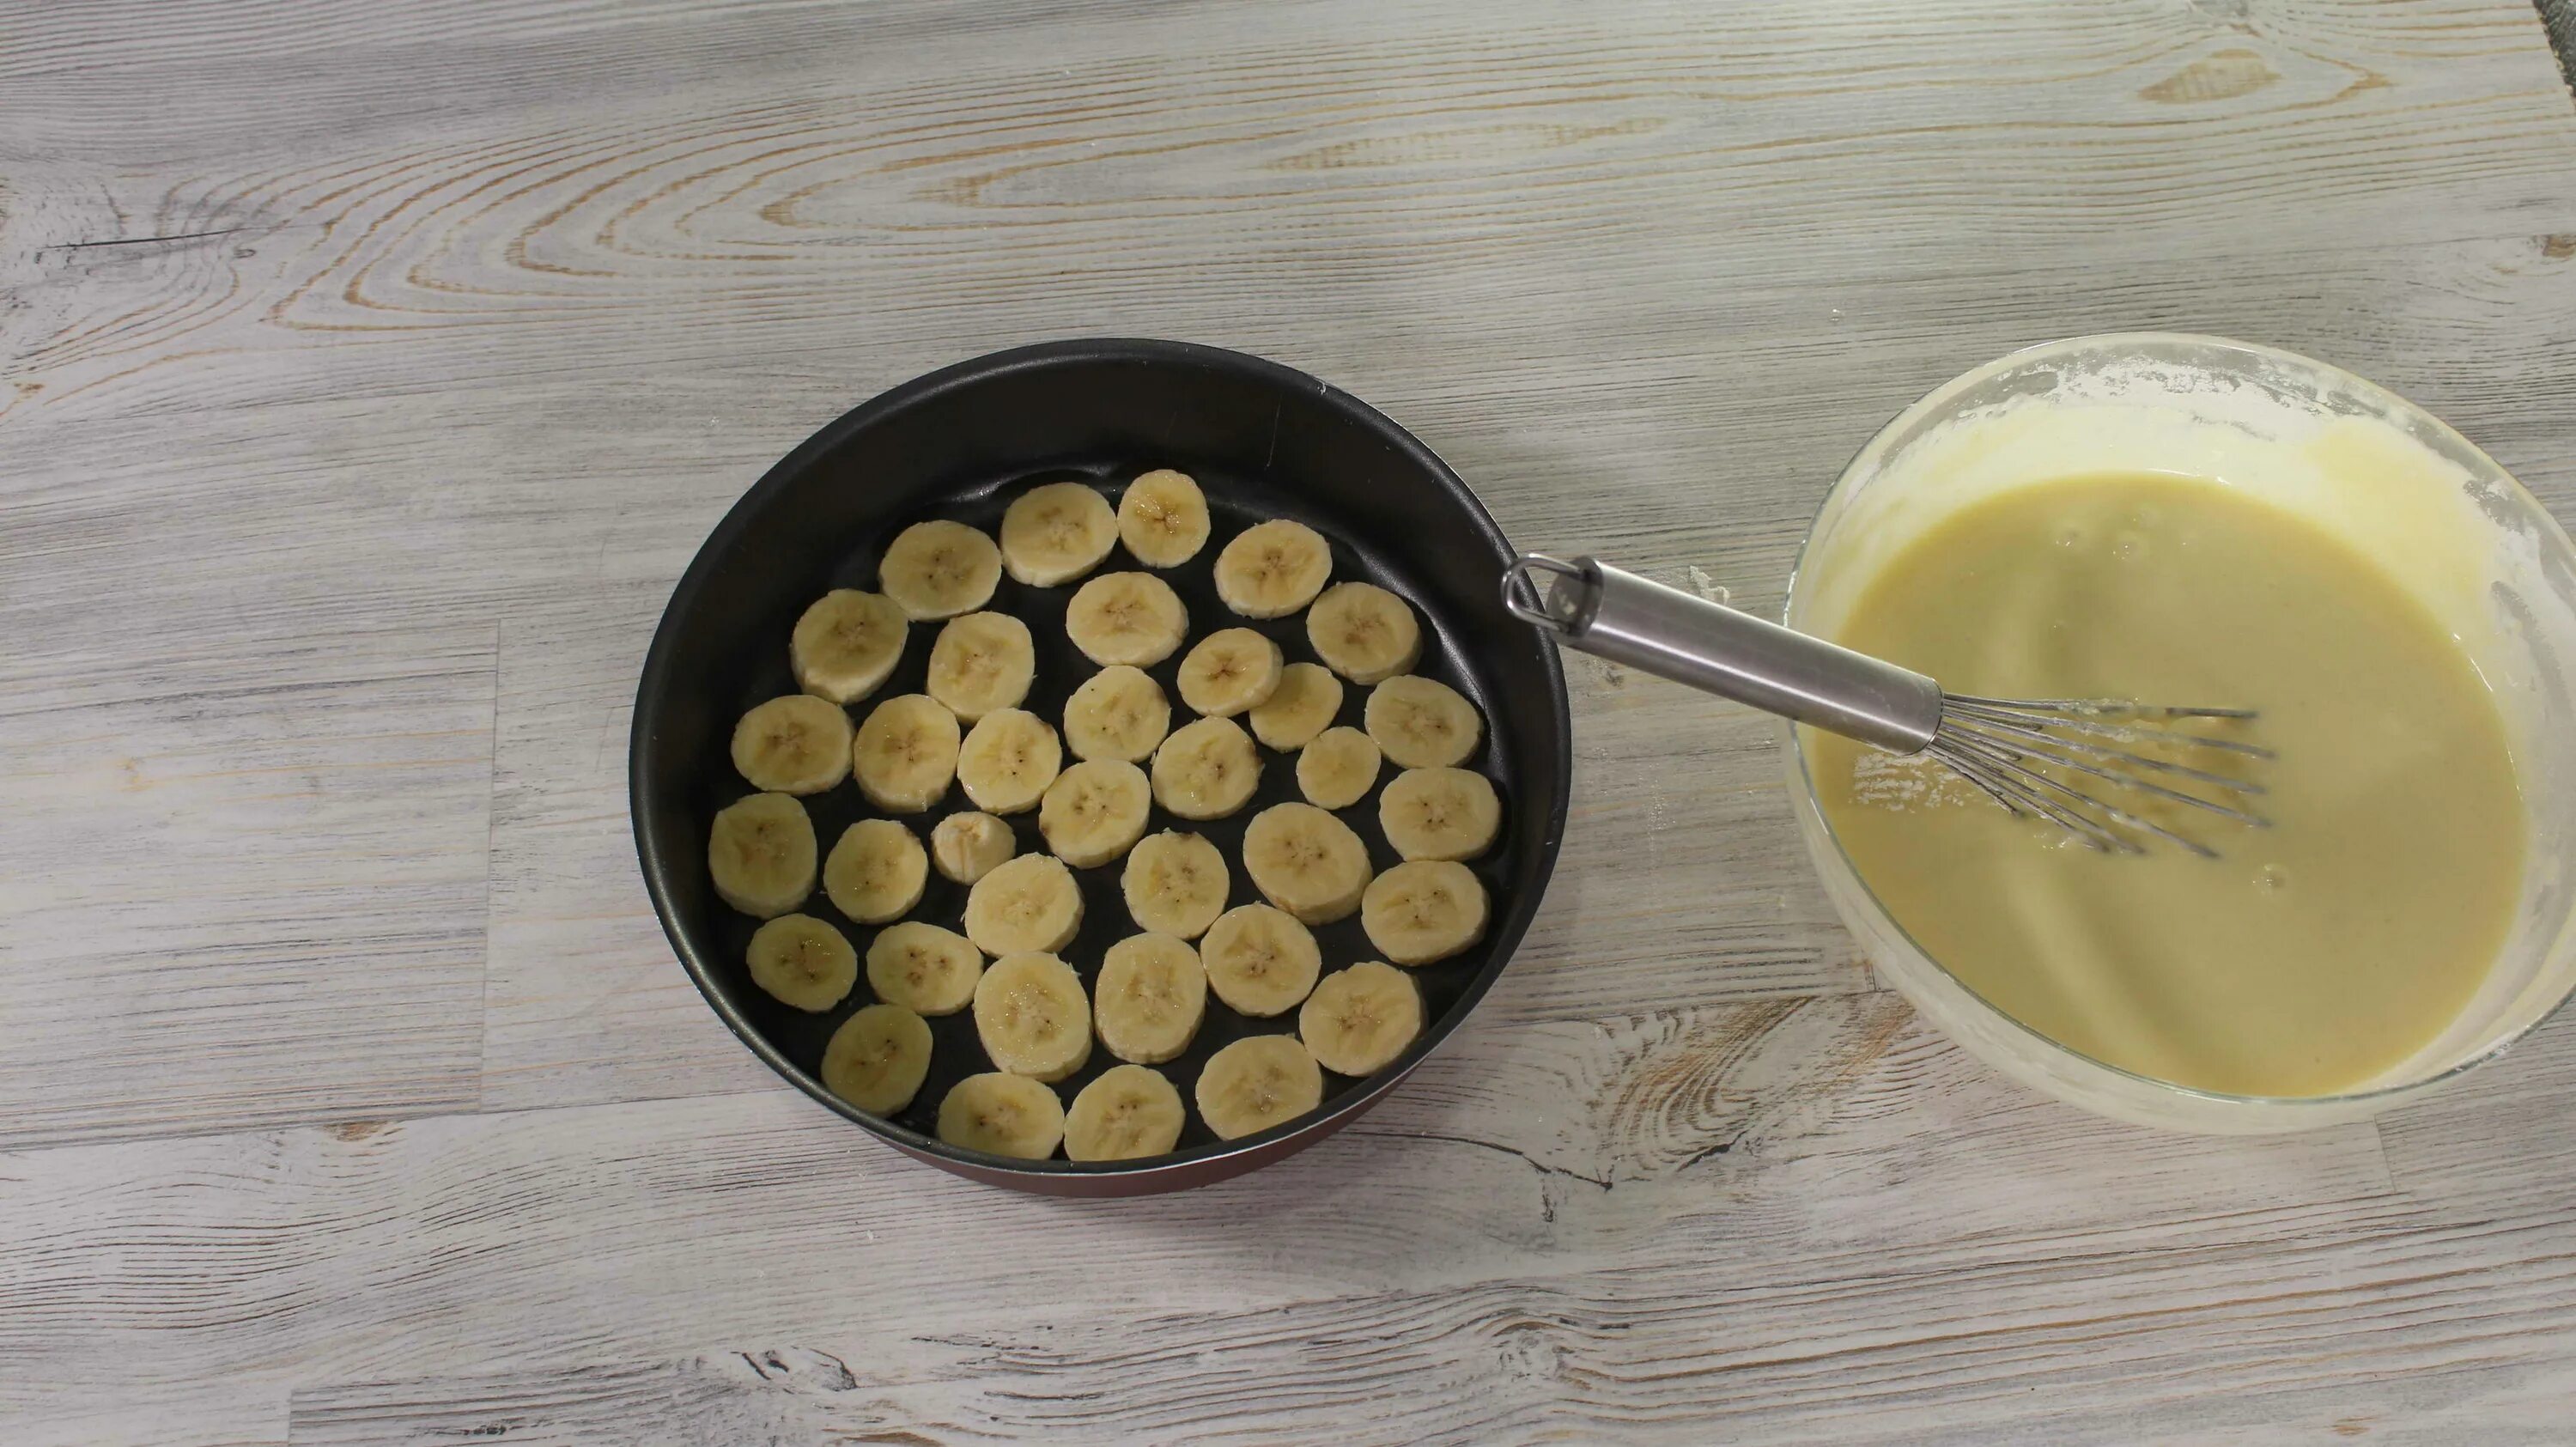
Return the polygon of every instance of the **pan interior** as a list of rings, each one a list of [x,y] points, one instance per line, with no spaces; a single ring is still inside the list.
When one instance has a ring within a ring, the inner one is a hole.
[[[705,832],[716,810],[749,792],[727,753],[732,722],[757,702],[796,690],[785,643],[800,610],[831,587],[874,588],[881,548],[912,522],[943,517],[995,532],[1008,501],[1042,482],[1086,481],[1114,499],[1130,478],[1157,466],[1189,471],[1207,494],[1214,528],[1206,549],[1164,576],[1188,606],[1192,641],[1220,627],[1252,627],[1277,641],[1290,661],[1313,660],[1303,616],[1248,621],[1223,608],[1210,581],[1214,555],[1233,534],[1270,517],[1297,518],[1331,541],[1334,580],[1370,580],[1408,599],[1424,624],[1421,672],[1458,688],[1487,719],[1486,738],[1468,764],[1492,777],[1505,800],[1502,834],[1474,868],[1492,897],[1487,939],[1459,956],[1412,972],[1425,993],[1425,1035],[1389,1072],[1401,1072],[1451,1028],[1497,974],[1536,906],[1563,817],[1566,772],[1562,685],[1551,652],[1496,605],[1493,585],[1510,553],[1461,485],[1381,417],[1297,374],[1242,358],[1239,369],[1058,356],[1054,365],[990,367],[966,382],[927,378],[850,415],[782,462],[722,523],[675,594],[639,692],[634,769],[636,823],[648,881],[676,947],[721,1015],[790,1079],[852,1118],[932,1153],[997,1164],[935,1141],[936,1106],[957,1079],[987,1068],[969,1011],[934,1019],[931,1073],[912,1105],[886,1123],[850,1110],[818,1087],[821,1051],[836,1025],[873,999],[864,977],[837,1008],[812,1015],[780,1004],[750,983],[742,961],[755,922],[716,901],[704,871]],[[1062,617],[1075,586],[1035,589],[1004,576],[989,607],[1026,620],[1037,645],[1037,679],[1024,707],[1055,723],[1071,690],[1097,668],[1065,639]],[[1228,907],[1260,899],[1239,866],[1242,831],[1260,808],[1298,797],[1293,756],[1262,748],[1263,776],[1253,802],[1228,819],[1186,822],[1155,807],[1146,829],[1198,831],[1223,850],[1233,877]],[[1107,946],[1133,932],[1115,862],[1075,873],[1085,899],[1081,933],[1061,954],[1091,988]],[[1160,1066],[1187,1098],[1208,1055],[1243,1035],[1295,1030],[1295,1016],[1248,1020],[1210,995],[1205,1020],[1187,1053]],[[1193,1111],[1177,1155],[1111,1166],[1010,1162],[1023,1170],[1100,1171],[1148,1168],[1261,1143],[1217,1141]],[[805,800],[821,850],[872,809],[847,782]],[[855,724],[877,700],[922,689],[935,623],[915,623],[899,669],[875,694],[849,708]],[[1327,972],[1375,956],[1356,917],[1315,929]],[[957,929],[968,891],[934,872],[910,917]],[[1399,861],[1378,827],[1374,795],[1339,814],[1361,835],[1379,871]],[[833,922],[863,952],[876,931],[842,917],[818,888],[802,911]],[[937,807],[902,820],[924,838],[939,817],[972,806],[955,786]],[[1174,688],[1179,653],[1148,670],[1172,699],[1175,726],[1191,717]],[[1090,1062],[1058,1087],[1065,1100],[1117,1060],[1096,1045]],[[1369,1082],[1326,1073],[1324,1117]],[[1010,818],[1022,852],[1045,851],[1034,812]],[[1368,688],[1349,684],[1336,723],[1358,726]],[[1121,546],[1100,571],[1138,567]]]

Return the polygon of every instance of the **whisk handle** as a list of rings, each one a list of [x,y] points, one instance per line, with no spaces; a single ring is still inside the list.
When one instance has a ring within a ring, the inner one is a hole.
[[[1516,561],[1503,580],[1503,599],[1509,611],[1553,635],[1559,645],[1600,656],[1749,706],[1902,754],[1916,753],[1931,744],[1941,718],[1943,695],[1933,679],[1583,556],[1569,560],[1528,553]]]

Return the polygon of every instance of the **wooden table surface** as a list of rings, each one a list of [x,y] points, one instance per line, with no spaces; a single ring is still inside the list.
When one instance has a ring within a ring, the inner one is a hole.
[[[631,854],[621,773],[634,679],[658,609],[709,526],[768,463],[851,404],[924,369],[1018,342],[1083,333],[1174,336],[1266,353],[1385,407],[1454,462],[1521,545],[1597,551],[1770,608],[1820,491],[1874,427],[1925,389],[2016,345],[2096,329],[2214,330],[2328,357],[2427,403],[2576,518],[2576,109],[2528,0],[2144,0],[1930,4],[1037,0],[1012,5],[11,0],[0,14],[0,1212],[0,1439],[27,1444],[1145,1440],[2570,1441],[2576,1426],[2576,1019],[2563,1019],[2434,1104],[2300,1138],[2203,1140],[2107,1125],[2002,1082],[1877,989],[1803,861],[1765,719],[1655,682],[1576,665],[1577,809],[1530,942],[1470,1024],[1378,1112],[1286,1165],[1195,1195],[1120,1203],[1046,1202],[968,1185],[903,1160],[771,1077],[703,1006],[654,926]]]

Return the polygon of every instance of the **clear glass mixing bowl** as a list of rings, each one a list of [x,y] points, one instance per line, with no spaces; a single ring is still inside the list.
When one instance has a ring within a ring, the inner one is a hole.
[[[2450,622],[2496,692],[2512,738],[2531,831],[2518,917],[2487,982],[2456,1021],[2418,1054],[2347,1094],[2291,1098],[2234,1096],[2181,1087],[2105,1064],[2046,1038],[1990,1005],[1911,939],[1867,888],[1833,834],[1816,796],[1802,731],[1792,730],[1788,754],[1803,834],[1835,908],[1885,979],[1958,1043],[2005,1074],[2063,1101],[2120,1120],[2194,1131],[2252,1133],[2304,1129],[2366,1118],[2419,1097],[2510,1047],[2576,994],[2576,726],[2569,679],[2576,674],[2576,545],[2537,501],[2493,460],[2424,410],[2357,377],[2301,356],[2223,339],[2163,333],[2083,337],[2026,349],[1974,370],[1927,395],[1888,424],[1855,456],[1827,495],[1800,553],[1785,611],[1789,626],[1829,636],[1865,576],[1950,489],[2013,486],[2013,469],[2157,471],[2220,477],[2350,531],[2361,546],[2402,567],[2449,547],[2451,571],[2475,586],[2443,581]],[[2367,489],[2344,485],[2333,467],[2302,462],[2355,419],[2380,422],[2402,435],[2397,468]],[[2035,413],[2048,408],[2055,450],[2017,449],[2013,431]],[[2065,467],[2068,434],[2100,455],[2078,469]]]

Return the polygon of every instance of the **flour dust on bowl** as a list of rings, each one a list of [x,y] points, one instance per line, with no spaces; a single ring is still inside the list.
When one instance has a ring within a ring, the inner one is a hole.
[[[2361,1118],[2434,1087],[2526,1034],[2576,989],[2576,748],[2566,679],[2576,656],[2576,553],[2557,524],[2488,457],[2403,399],[2308,359],[2218,339],[2141,334],[2079,339],[2014,354],[1932,393],[1872,439],[1829,492],[1801,555],[1783,628],[1586,561],[1525,558],[1506,605],[1571,646],[1605,653],[1793,719],[1789,753],[1804,833],[1836,908],[1889,980],[1968,1049],[2027,1084],[2113,1118],[2205,1131],[2272,1132]]]
[[[1206,1184],[1282,1158],[1359,1115],[1454,1029],[1508,963],[1543,895],[1566,815],[1571,753],[1562,672],[1552,649],[1509,623],[1490,586],[1512,551],[1473,494],[1437,457],[1379,412],[1311,377],[1254,357],[1174,342],[1101,340],[1043,344],[980,358],[903,384],[829,425],[770,470],[719,523],[672,594],[639,681],[628,781],[640,862],[673,949],[710,1004],[746,1046],[800,1089],[910,1155],[980,1181],[1058,1195],[1131,1195]],[[1104,1110],[1169,1124],[1184,1102],[1172,1148],[1137,1159],[1024,1158],[1004,1124],[1072,1108],[1075,1134],[1105,1141]],[[1218,936],[1261,977],[1212,970],[1192,1029],[1074,1009],[1109,974],[1144,991],[1189,983]],[[729,850],[750,834],[721,820],[763,813],[814,843],[753,886]],[[1402,901],[1448,899],[1485,899],[1487,913],[1433,942],[1391,924]],[[1136,884],[1135,875],[1222,865],[1205,897]],[[1276,1069],[1290,1087],[1247,1114],[1222,1085]],[[1407,747],[1441,708],[1473,721],[1446,751]],[[1121,731],[1158,704],[1169,712],[1138,752]],[[849,631],[829,646],[807,610],[839,611]],[[851,752],[847,776],[809,747],[817,737]],[[1303,975],[1264,974],[1271,941]],[[889,646],[847,646],[875,628]]]

